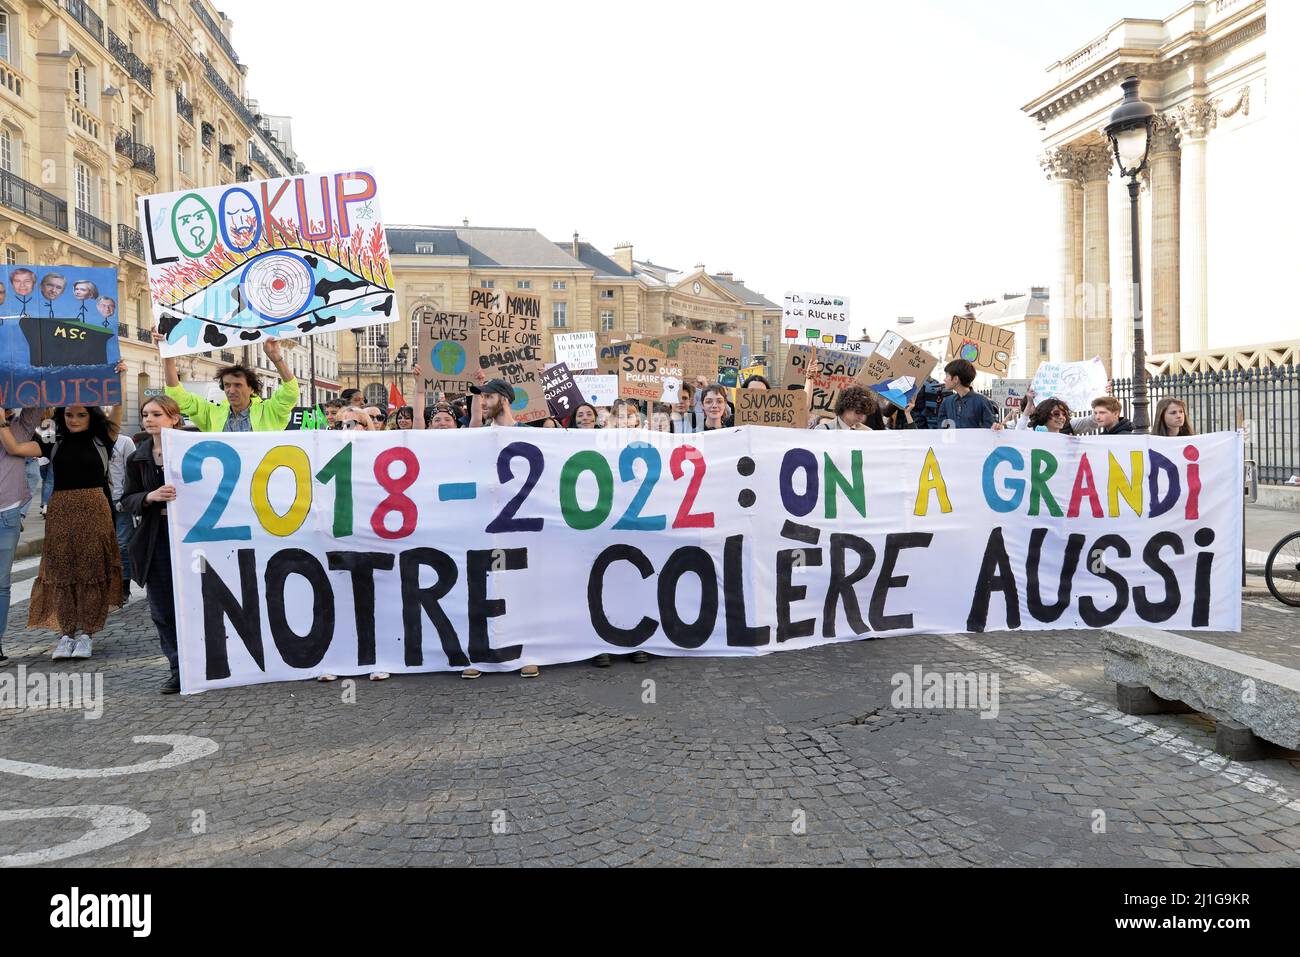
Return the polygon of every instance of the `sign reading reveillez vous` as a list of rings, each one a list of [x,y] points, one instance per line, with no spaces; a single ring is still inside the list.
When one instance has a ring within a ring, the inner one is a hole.
[[[414,430],[395,446],[389,434],[329,431],[229,435],[165,431],[165,477],[180,493],[168,507],[183,689],[188,693],[245,684],[372,672],[504,671],[640,650],[668,656],[753,656],[873,636],[1024,630],[1050,642],[1050,631],[1150,625],[1173,631],[1241,629],[1243,440],[1236,433],[1177,438],[1126,436],[1091,440],[1035,432],[907,431],[876,433],[738,428],[686,435],[619,430],[472,429],[450,437]]]

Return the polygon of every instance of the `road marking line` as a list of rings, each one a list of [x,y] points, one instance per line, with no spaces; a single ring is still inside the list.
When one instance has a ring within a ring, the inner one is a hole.
[[[11,608],[29,600],[37,578],[33,577],[25,580],[14,582],[11,587]],[[135,586],[126,604],[129,605],[145,598],[145,590]]]
[[[1288,615],[1292,613],[1292,609],[1286,607],[1279,604],[1247,600],[1243,600],[1243,605],[1266,610],[1279,614]]]
[[[1266,566],[1270,552],[1251,549],[1245,549],[1245,561],[1248,566],[1255,566],[1262,567]]]
[[[1023,664],[1004,654],[961,635],[940,635],[943,639],[973,654],[977,654],[1025,680],[1055,693],[1065,700],[1080,704],[1090,714],[1139,734],[1149,743],[1199,766],[1215,772],[1230,783],[1267,798],[1282,807],[1300,812],[1300,799],[1294,798],[1281,783],[1253,770],[1249,766],[1229,759],[1179,736],[1176,731],[1160,727],[1138,716],[1126,715],[1114,708],[1038,670]]]
[[[187,735],[162,735],[158,736],[136,736],[131,739],[136,744],[167,744],[173,749],[162,757],[132,765],[97,769],[72,769],[4,759],[0,758],[0,772],[44,780],[90,779],[112,777],[163,770],[191,762],[215,753],[219,750],[219,746],[213,739]]]
[[[91,826],[90,830],[77,839],[36,851],[0,856],[0,867],[29,867],[58,861],[103,849],[134,837],[150,827],[150,819],[142,813],[127,807],[107,805],[83,805],[38,809],[0,810],[0,823],[42,820],[73,819],[88,821]]]

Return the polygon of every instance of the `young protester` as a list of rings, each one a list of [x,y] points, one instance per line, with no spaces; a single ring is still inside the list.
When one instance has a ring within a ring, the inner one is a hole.
[[[1166,437],[1190,437],[1196,434],[1193,429],[1183,400],[1171,397],[1160,400],[1155,412],[1154,424],[1151,430],[1151,435]]]
[[[1059,399],[1048,399],[1040,407],[1036,402],[1036,398],[1032,389],[1022,402],[1023,413],[1016,421],[1014,430],[1058,431],[1070,435],[1082,435],[1096,433],[1100,426],[1091,411],[1076,416],[1070,412],[1066,403]],[[1056,408],[1056,403],[1065,409],[1065,428],[1052,427],[1054,418],[1059,419],[1061,414]],[[1048,412],[1040,414],[1041,407],[1047,407]],[[994,430],[1001,430],[1004,426],[996,425]]]
[[[29,609],[28,628],[57,628],[62,634],[50,657],[89,659],[93,651],[93,636],[103,629],[110,611],[124,604],[121,561],[109,499],[108,471],[123,411],[119,404],[109,418],[99,407],[72,406],[55,410],[56,434],[53,443],[40,439],[19,442],[6,418],[0,412],[0,441],[10,456],[48,456],[54,468],[54,491],[47,513],[44,546]],[[118,363],[119,374],[126,365]]]
[[[376,431],[375,426],[372,419],[360,408],[353,406],[347,406],[339,413],[336,420],[339,429],[346,431]]]
[[[700,399],[702,414],[702,423],[699,431],[708,431],[728,428],[732,427],[732,416],[727,396],[726,388],[718,384],[712,384],[704,387]]]
[[[611,424],[613,421],[611,410],[607,407],[597,407],[598,422],[596,427],[599,429],[607,429],[613,427]]]
[[[754,375],[745,379],[742,385],[742,389],[754,389],[771,390],[771,386],[767,378],[761,375]]]
[[[109,464],[109,481],[110,499],[115,525],[115,529],[123,571],[123,590],[126,597],[130,595],[131,568],[128,547],[129,540],[134,527],[133,517],[122,509],[122,500],[124,493],[124,482],[128,459],[136,450],[134,439],[122,433],[117,438]]]
[[[882,398],[881,407],[885,428],[891,430],[916,430],[919,426],[913,416],[917,399],[920,395],[919,391],[910,401],[907,408],[903,409]]]
[[[834,431],[839,430],[868,431],[872,430],[865,422],[874,415],[876,419],[880,419],[880,413],[875,394],[859,386],[852,386],[841,391],[835,408],[836,418],[822,421],[816,428],[820,430]]]
[[[324,408],[329,430],[336,430],[337,426],[336,421],[338,413],[343,409],[345,403],[340,399],[333,399],[326,403]]]
[[[669,433],[673,431],[673,423],[669,412],[662,410],[656,410],[651,413],[649,419],[649,427],[651,431]]]
[[[1057,434],[1076,435],[1071,423],[1071,413],[1067,404],[1059,398],[1051,398],[1036,406],[1033,412],[1026,417],[1026,429]]]
[[[597,411],[595,407],[585,402],[578,405],[569,421],[568,429],[594,430],[599,428]]]
[[[702,413],[697,411],[695,402],[696,392],[695,386],[690,383],[683,381],[678,402],[671,407],[672,432],[676,433],[687,434],[698,432],[703,419]]]
[[[483,370],[476,370],[476,385],[471,386],[472,401],[469,418],[471,427],[514,427],[518,425],[513,416],[512,405],[516,398],[515,390],[510,384],[500,379],[487,380]]]
[[[347,407],[360,408],[365,405],[364,394],[358,389],[350,388],[342,391],[340,395],[340,401]]]
[[[261,379],[251,368],[239,363],[219,369],[216,378],[226,398],[216,405],[200,398],[181,386],[175,358],[165,358],[163,362],[166,385],[165,393],[176,402],[185,416],[202,432],[269,432],[285,430],[299,398],[299,384],[284,359],[280,342],[273,339],[266,339],[262,346],[264,353],[274,366],[283,381],[270,398],[264,401],[259,396],[261,389]],[[161,343],[165,337],[154,331],[155,342]]]
[[[3,650],[3,644],[11,597],[11,575],[22,526],[22,516],[33,495],[28,479],[26,463],[32,459],[3,454],[0,458],[0,665],[8,660]],[[9,415],[0,414],[0,427],[11,433],[14,441],[20,445],[30,442],[42,417],[42,410],[31,408]]]
[[[1122,415],[1122,404],[1112,396],[1105,396],[1093,400],[1091,407],[1101,435],[1118,435],[1131,434],[1135,431],[1132,422]]]
[[[370,418],[373,426],[373,430],[378,431],[384,430],[388,422],[388,414],[379,408],[374,406],[368,406],[361,410],[364,414]]]
[[[456,430],[461,427],[454,407],[447,403],[441,402],[430,407],[427,411],[425,428],[432,430]]]
[[[615,401],[610,410],[613,428],[624,429],[640,429],[642,425],[640,411],[635,403],[629,400],[620,398]]]
[[[416,420],[415,409],[411,406],[401,406],[395,410],[392,422],[395,430],[411,430],[416,428],[415,424]]]
[[[963,429],[991,429],[998,420],[991,400],[971,390],[977,372],[971,361],[958,359],[948,363],[945,367],[944,387],[952,393],[941,401],[938,411],[939,427]]]
[[[176,500],[177,488],[164,480],[162,446],[164,430],[181,428],[184,419],[179,406],[170,396],[150,398],[140,410],[147,436],[127,459],[124,472],[124,491],[121,504],[123,515],[140,521],[129,538],[130,564],[134,581],[146,589],[151,617],[158,632],[160,646],[170,668],[170,675],[160,690],[163,695],[179,694],[180,686],[175,607],[167,513],[168,504]]]

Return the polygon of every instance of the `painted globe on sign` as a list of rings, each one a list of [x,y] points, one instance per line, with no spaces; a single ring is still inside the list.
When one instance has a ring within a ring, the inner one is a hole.
[[[511,407],[513,412],[522,412],[527,406],[529,402],[529,398],[527,393],[521,386],[514,386],[516,397]]]
[[[466,363],[466,352],[460,344],[453,341],[442,341],[433,349],[432,362],[435,371],[444,376],[458,376],[464,371]]]
[[[968,342],[963,344],[959,352],[960,358],[969,361],[973,363],[979,360],[979,348],[978,344]]]

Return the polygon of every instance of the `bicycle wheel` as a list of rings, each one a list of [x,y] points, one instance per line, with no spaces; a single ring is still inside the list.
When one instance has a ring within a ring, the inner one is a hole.
[[[1273,549],[1269,556],[1265,571],[1266,582],[1270,591],[1277,600],[1289,606],[1300,607],[1300,531],[1281,540]]]

